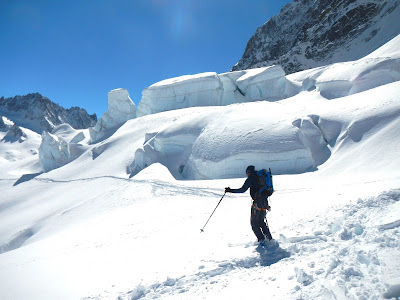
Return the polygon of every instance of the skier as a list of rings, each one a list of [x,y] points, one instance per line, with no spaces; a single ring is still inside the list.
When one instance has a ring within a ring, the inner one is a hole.
[[[247,167],[246,172],[247,178],[242,187],[238,189],[232,189],[229,187],[225,188],[225,192],[232,193],[245,193],[250,187],[250,194],[253,201],[251,208],[251,225],[252,229],[258,240],[259,244],[265,244],[265,237],[271,242],[272,238],[268,225],[265,221],[266,217],[266,210],[270,211],[272,209],[268,204],[268,197],[258,196],[257,193],[260,188],[258,180],[256,171],[254,166],[251,165]]]

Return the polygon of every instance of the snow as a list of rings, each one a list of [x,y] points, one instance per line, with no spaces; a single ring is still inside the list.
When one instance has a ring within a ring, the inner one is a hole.
[[[97,142],[90,142],[87,131],[76,131],[63,125],[44,135],[40,153],[50,165],[68,157],[57,168],[45,173],[38,172],[39,157],[20,150],[40,146],[40,137],[22,129],[28,137],[22,142],[0,142],[0,262],[0,299],[247,299],[379,299],[400,297],[400,170],[400,80],[395,77],[389,83],[377,76],[366,76],[362,88],[356,93],[345,92],[341,97],[335,89],[340,81],[347,81],[354,87],[354,78],[382,69],[382,62],[389,61],[397,68],[396,42],[392,42],[363,60],[323,67],[286,76],[285,94],[290,90],[291,96],[281,100],[238,103],[231,97],[232,105],[187,108],[146,115],[117,125]],[[202,233],[199,232],[223,195],[225,187],[239,188],[244,182],[245,167],[250,164],[273,169],[275,192],[270,199],[271,210],[267,216],[272,235],[280,246],[258,247],[249,224],[250,198],[248,194],[226,194]],[[235,83],[243,76],[251,86],[251,70],[232,75]],[[4,161],[11,150],[23,153],[18,159]],[[196,77],[177,80],[191,86]],[[172,79],[159,86],[167,89]],[[322,82],[326,84],[322,91],[318,85]],[[349,76],[350,66],[356,77]],[[326,98],[328,87],[332,95]],[[0,133],[4,137],[7,130]]]

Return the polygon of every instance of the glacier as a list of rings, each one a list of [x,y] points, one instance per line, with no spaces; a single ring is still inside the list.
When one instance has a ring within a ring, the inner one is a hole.
[[[258,167],[271,167],[276,174],[292,174],[313,171],[328,161],[332,154],[332,148],[337,144],[339,139],[351,132],[355,123],[374,127],[375,117],[364,118],[372,107],[364,107],[362,92],[400,81],[400,54],[399,49],[400,37],[396,38],[361,60],[339,63],[284,76],[282,69],[276,67],[256,69],[226,73],[219,76],[229,92],[222,94],[223,104],[242,103],[224,108],[216,107],[201,112],[197,110],[197,115],[188,117],[182,112],[180,119],[158,132],[154,132],[135,153],[135,159],[127,169],[134,174],[154,163],[158,162],[168,167],[174,176],[181,179],[208,179],[240,177],[249,160]],[[348,118],[340,117],[326,113],[332,105],[329,100],[338,99],[337,104],[342,110],[353,111]],[[398,115],[397,103],[386,100],[382,95],[380,98],[385,104],[376,103],[376,111],[382,104],[386,111]],[[163,87],[172,89],[182,81],[181,78],[164,81]],[[204,75],[191,78],[192,85]],[[261,98],[265,101],[251,103],[255,98]],[[292,105],[295,100],[297,104],[295,111]],[[249,99],[254,98],[251,102],[246,99],[246,94]],[[271,87],[268,93],[264,91]],[[254,158],[254,153],[260,154]],[[206,106],[207,102],[199,105]]]
[[[314,171],[329,160],[339,139],[353,130],[355,124],[375,125],[363,116],[369,111],[361,100],[363,92],[400,81],[400,52],[398,48],[400,38],[397,37],[366,57],[356,61],[339,63],[304,71],[286,76],[280,66],[275,66],[218,74],[211,72],[168,79],[152,85],[143,91],[143,97],[136,110],[126,89],[117,89],[109,92],[109,109],[99,120],[95,127],[89,128],[90,144],[103,143],[92,149],[93,158],[97,158],[107,147],[107,138],[117,132],[129,120],[143,117],[169,111],[174,117],[165,122],[159,131],[145,132],[144,142],[131,151],[132,160],[125,165],[126,172],[132,177],[155,162],[166,165],[176,179],[216,179],[240,177],[250,158],[256,166],[273,168],[275,174],[293,174]],[[46,171],[65,165],[83,153],[85,136],[83,131],[78,133],[63,146],[57,145],[58,149],[77,149],[73,158],[66,151],[60,160],[61,151],[54,157],[55,163],[51,166],[52,156],[39,156]],[[355,111],[347,118],[327,114],[334,98],[343,110]],[[398,110],[395,103],[387,102],[384,107],[396,115]],[[254,158],[254,153],[261,154]],[[292,105],[295,100],[297,105]]]

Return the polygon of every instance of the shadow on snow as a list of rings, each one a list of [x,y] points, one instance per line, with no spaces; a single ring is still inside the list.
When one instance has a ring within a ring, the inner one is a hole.
[[[259,261],[260,266],[269,266],[276,263],[285,258],[286,258],[290,257],[290,253],[286,250],[279,247],[276,248],[271,250],[270,249],[266,249],[263,247],[259,246],[255,249],[260,254]]]
[[[42,174],[44,172],[38,172],[40,173],[26,174],[22,175],[13,185],[14,186],[21,184],[21,183],[29,181]]]

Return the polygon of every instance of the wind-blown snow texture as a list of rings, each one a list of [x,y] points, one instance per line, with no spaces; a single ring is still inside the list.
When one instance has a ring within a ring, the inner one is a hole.
[[[42,174],[37,153],[25,151],[39,145],[38,135],[22,128],[25,138],[5,139],[13,124],[4,117],[0,127],[0,190],[0,299],[44,299],[249,299],[376,299],[400,297],[400,172],[400,92],[399,69],[400,37],[396,38],[370,55],[357,61],[331,65],[285,76],[285,99],[208,107],[195,107],[146,115],[115,126],[108,136],[92,144],[88,130],[75,130],[64,124],[44,136],[39,153],[42,163],[60,163],[59,167]],[[257,168],[270,167],[273,171],[275,192],[269,201],[272,208],[267,217],[273,237],[280,243],[279,247],[258,248],[249,224],[250,198],[248,194],[226,194],[204,231],[200,231],[221,197],[226,186],[239,187],[243,184],[245,167],[253,163]],[[23,149],[17,159],[16,149]]]
[[[277,64],[281,65],[287,74],[337,62],[349,61],[361,58],[400,34],[400,0],[354,0],[350,1],[334,0],[296,0],[283,7],[279,14],[273,17],[256,31],[249,41],[241,59],[233,68],[234,71]]]

